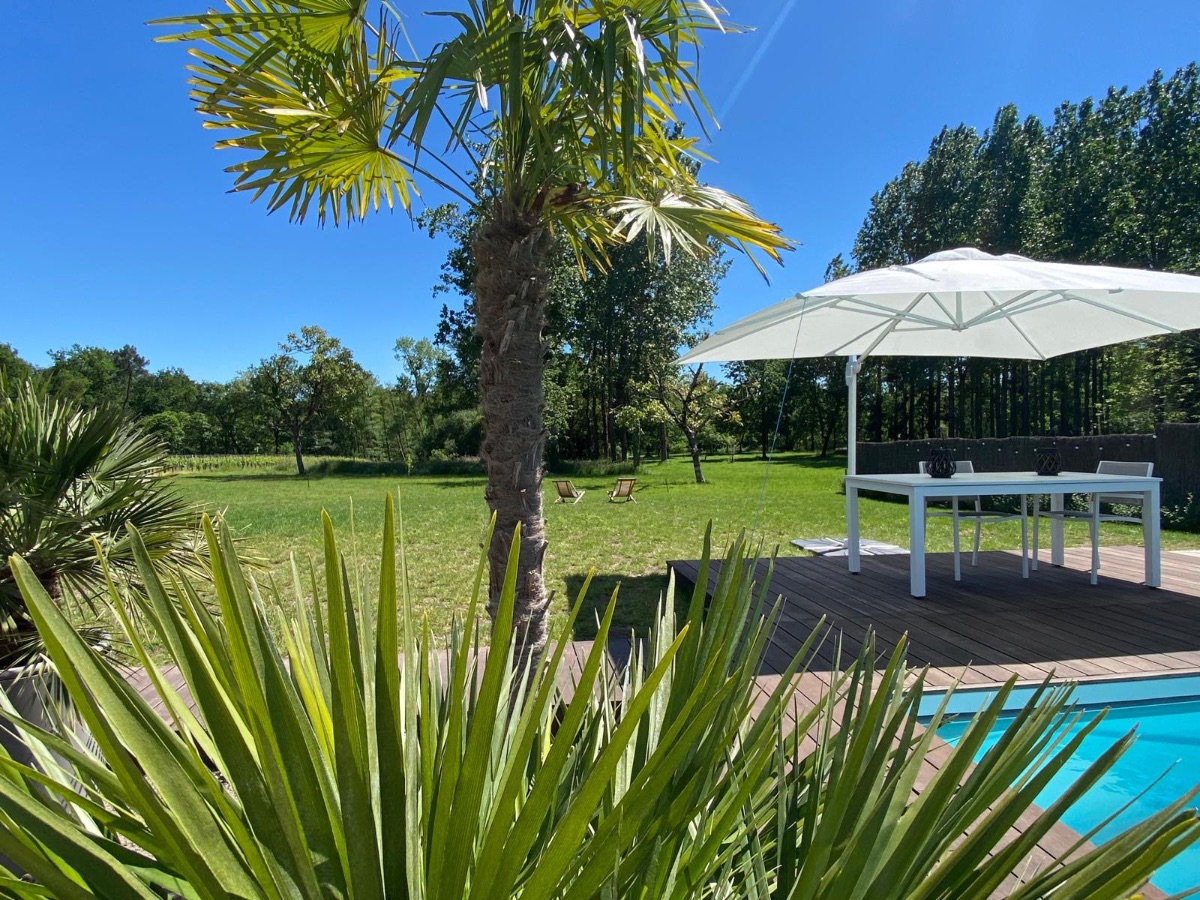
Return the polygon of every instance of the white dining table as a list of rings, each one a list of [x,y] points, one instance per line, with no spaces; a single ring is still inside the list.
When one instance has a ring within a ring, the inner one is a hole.
[[[936,478],[921,474],[872,474],[845,476],[848,566],[851,573],[860,573],[860,535],[859,492],[865,490],[907,496],[909,509],[910,591],[915,599],[926,596],[925,549],[926,500],[969,496],[1050,494],[1052,511],[1063,511],[1066,494],[1141,493],[1144,499],[1142,514],[1145,555],[1145,585],[1158,588],[1161,582],[1160,545],[1160,478],[1073,472],[1063,472],[1055,476],[1040,476],[1033,472],[977,472],[956,474],[949,478]],[[1051,563],[1058,566],[1063,564],[1063,518],[1051,518]]]

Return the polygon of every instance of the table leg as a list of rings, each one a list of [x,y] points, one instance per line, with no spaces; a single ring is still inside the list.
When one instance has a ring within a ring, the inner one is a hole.
[[[847,554],[849,572],[857,574],[861,571],[860,555],[859,514],[859,499],[857,487],[846,486]]]
[[[1157,485],[1151,490],[1144,492],[1144,498],[1142,515],[1143,519],[1143,536],[1145,551],[1145,582],[1148,587],[1159,587],[1161,583],[1161,518],[1159,489]]]
[[[1023,494],[1020,498],[1021,523],[1022,578],[1030,578],[1029,561],[1028,528],[1028,496]]]
[[[1051,564],[1061,567],[1064,563],[1064,521],[1062,516],[1055,516],[1050,519],[1051,543]],[[1062,512],[1064,508],[1064,496],[1061,492],[1050,496],[1050,508],[1052,512]]]
[[[909,498],[909,532],[910,554],[910,592],[913,597],[921,598],[926,595],[925,574],[925,499],[914,492]]]
[[[961,581],[961,573],[960,558],[961,552],[959,508],[959,497],[952,497],[952,504],[953,559],[954,571],[954,579],[956,582]],[[976,525],[978,528],[978,519],[976,519]]]

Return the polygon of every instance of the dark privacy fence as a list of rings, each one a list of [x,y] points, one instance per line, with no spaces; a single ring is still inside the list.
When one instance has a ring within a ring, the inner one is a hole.
[[[1184,504],[1191,493],[1200,497],[1200,424],[1158,424],[1154,434],[1116,434],[1074,437],[1025,437],[925,440],[858,444],[858,471],[862,474],[917,471],[919,461],[928,459],[933,446],[950,446],[956,459],[972,461],[976,471],[1033,471],[1036,447],[1056,446],[1061,453],[1064,471],[1094,471],[1100,460],[1144,461],[1155,463],[1154,474],[1162,478],[1162,502],[1164,506]]]

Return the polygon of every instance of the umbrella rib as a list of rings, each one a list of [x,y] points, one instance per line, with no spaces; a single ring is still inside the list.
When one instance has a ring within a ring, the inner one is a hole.
[[[1018,311],[1023,311],[1025,308],[1024,304],[1035,291],[1030,290],[1016,295],[1002,303],[997,303],[991,295],[987,294],[988,298],[993,302],[993,308],[986,310],[965,323],[962,328],[969,328],[996,319],[997,315],[1006,316],[1011,308],[1015,306],[1019,307]],[[1040,295],[1034,298],[1028,305],[1033,305],[1054,295],[1058,292],[1053,292]]]
[[[925,297],[931,297],[937,302],[936,297],[928,292],[923,292],[904,310],[899,312],[882,304],[866,301],[858,297],[849,297],[841,298],[863,309],[858,311],[870,310],[898,323],[902,321],[909,321],[927,325],[937,329],[942,329],[946,327],[946,323],[926,316],[912,314],[912,310]],[[948,317],[953,321],[953,317],[947,312]]]
[[[801,294],[795,294],[792,299],[802,299],[801,309],[791,310],[776,319],[766,315],[770,310],[764,310],[746,317],[726,327],[715,332],[711,337],[718,338],[731,334],[742,335],[747,327],[754,326],[763,327],[762,322],[772,325],[785,323],[797,317],[802,317],[817,310],[834,305],[848,298],[840,296],[825,298],[814,298]],[[810,300],[814,302],[808,306]]]
[[[1012,326],[1038,356],[1038,358],[1044,361],[1047,357],[1024,330],[1009,311],[1004,309],[1004,305],[998,302],[991,292],[984,291],[984,295]]]
[[[687,363],[691,355],[702,348],[707,353],[712,353],[753,333],[756,329],[785,323],[795,319],[803,320],[805,315],[819,309],[836,305],[842,301],[851,298],[840,296],[825,298],[815,298],[799,293],[789,299],[801,299],[801,309],[792,311],[776,319],[766,316],[766,309],[716,331],[696,347],[692,348],[676,360],[676,364]],[[767,320],[765,325],[760,321],[760,317]],[[808,305],[810,300],[814,301],[811,307]]]
[[[1132,319],[1162,330],[1167,333],[1174,334],[1180,333],[1181,329],[1136,313],[1110,305],[1098,300],[1088,298],[1068,292],[1062,292],[1062,297],[1079,302]]]
[[[934,292],[930,292],[927,294],[933,301],[943,312],[953,328],[957,328],[960,324],[955,316]]]
[[[841,356],[846,348],[853,345],[881,327],[886,324],[887,320],[885,320],[871,326],[871,327],[853,337],[825,354],[823,356],[832,357]],[[869,354],[869,349],[867,353],[857,354],[860,358],[864,358]],[[877,345],[878,340],[870,346],[872,350]]]
[[[919,293],[909,306],[903,312],[900,316],[892,318],[886,325],[882,331],[868,347],[865,352],[857,355],[861,358],[865,358],[871,354],[887,336],[889,336],[912,310],[927,294],[926,292]]]

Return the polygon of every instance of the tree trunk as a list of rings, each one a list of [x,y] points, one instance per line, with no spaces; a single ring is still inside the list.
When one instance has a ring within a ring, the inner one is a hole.
[[[698,485],[705,483],[701,466],[701,456],[698,441],[694,430],[690,428],[683,429],[693,464],[695,481]]]
[[[661,422],[659,428],[659,452],[660,462],[666,462],[669,460],[670,450],[668,427],[666,422]]]
[[[476,267],[475,294],[478,328],[482,339],[481,386],[484,438],[481,454],[487,470],[486,501],[496,516],[495,533],[489,550],[489,612],[495,619],[515,529],[520,526],[520,542],[514,617],[518,667],[538,660],[546,642],[548,598],[543,581],[543,563],[546,547],[541,490],[543,452],[546,436],[543,425],[544,401],[543,377],[545,353],[542,336],[546,308],[545,265],[552,238],[536,217],[497,205],[493,219],[480,229],[473,246]]]
[[[297,475],[304,476],[306,472],[302,455],[302,433],[298,423],[293,423],[291,427],[295,458],[297,466]]]

